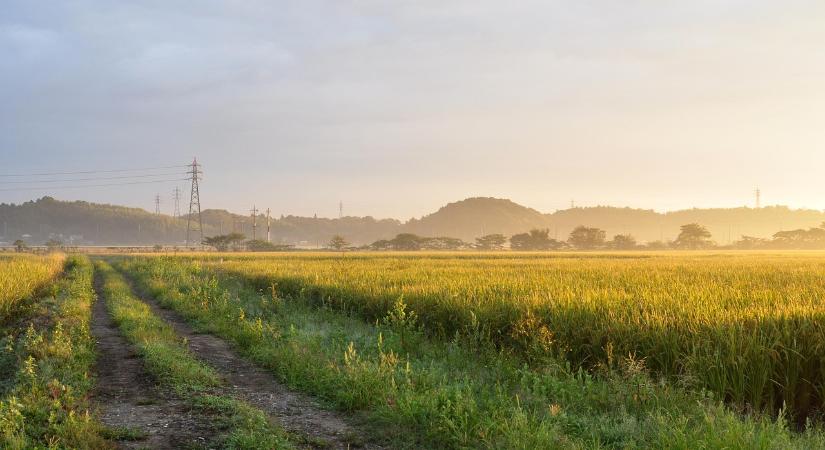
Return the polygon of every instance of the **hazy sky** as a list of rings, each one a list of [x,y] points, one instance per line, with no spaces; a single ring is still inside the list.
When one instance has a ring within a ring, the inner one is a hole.
[[[78,171],[186,164],[195,154],[204,165],[202,205],[244,212],[254,203],[279,213],[337,215],[338,200],[343,200],[347,214],[405,218],[430,212],[445,203],[471,196],[501,196],[547,212],[570,205],[625,205],[666,210],[697,206],[739,206],[753,203],[753,190],[760,185],[764,202],[825,209],[825,2],[786,0],[601,1],[497,0],[95,1],[3,0],[0,10],[0,173]],[[0,176],[0,202],[18,202],[48,194],[65,199],[85,199],[153,208],[153,196],[160,191],[167,213],[174,183],[63,190],[10,191],[24,185]]]

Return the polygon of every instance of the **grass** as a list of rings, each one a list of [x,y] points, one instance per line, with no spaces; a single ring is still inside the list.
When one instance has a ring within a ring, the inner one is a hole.
[[[99,260],[95,264],[102,280],[102,293],[106,300],[108,310],[123,334],[136,348],[138,353],[144,360],[146,369],[164,386],[169,387],[203,413],[208,413],[216,428],[227,431],[217,443],[222,448],[233,449],[237,448],[252,449],[293,448],[286,434],[279,426],[270,422],[263,412],[239,400],[220,394],[221,381],[219,376],[214,370],[197,359],[190,353],[183,341],[168,324],[152,313],[148,305],[136,298],[121,276],[105,261]]]
[[[87,257],[73,256],[65,262],[65,276],[54,281],[49,290],[51,294],[38,299],[26,320],[19,319],[20,325],[28,322],[28,326],[7,328],[5,337],[0,342],[4,350],[2,363],[6,377],[0,401],[0,447],[10,449],[53,448],[97,449],[110,447],[102,435],[102,429],[91,413],[88,395],[94,383],[89,373],[95,361],[94,342],[89,329],[91,306],[95,298],[92,286],[92,267]],[[21,267],[30,267],[38,262],[47,265],[49,269],[31,271],[32,276],[42,281],[34,283],[22,272],[18,274],[27,286],[34,286],[55,275],[52,265],[63,258],[46,259],[28,258]]]
[[[452,335],[433,333],[433,315],[426,313],[413,295],[389,295],[390,302],[372,313],[370,322],[339,312],[343,308],[363,314],[351,296],[346,304],[330,295],[304,294],[287,296],[282,283],[269,290],[260,289],[260,277],[275,282],[271,265],[294,265],[287,270],[295,277],[314,282],[313,286],[337,286],[341,291],[366,282],[358,270],[344,266],[351,262],[362,271],[371,263],[375,291],[392,286],[414,290],[412,280],[430,288],[456,268],[435,270],[429,265],[456,264],[469,271],[485,262],[401,257],[388,263],[385,257],[348,260],[290,256],[281,260],[253,259],[203,265],[183,258],[136,258],[120,260],[115,266],[133,275],[144,288],[203,331],[213,333],[233,342],[247,355],[292,386],[320,397],[341,410],[363,414],[371,425],[395,447],[437,448],[825,448],[825,438],[816,426],[798,434],[788,430],[784,416],[773,419],[757,413],[744,415],[731,411],[709,392],[690,389],[672,381],[651,377],[644,360],[616,352],[598,371],[582,370],[542,346],[517,352],[504,349],[480,313]],[[529,315],[515,336],[540,337],[542,315]],[[474,276],[480,287],[466,286],[469,294],[486,291],[484,277]],[[386,279],[404,275],[409,284],[394,285]],[[460,323],[474,308],[453,320]],[[532,257],[523,264],[547,261]],[[359,300],[368,304],[376,299],[366,296]],[[419,270],[430,270],[425,277]]]
[[[53,254],[45,257],[26,255],[0,256],[0,324],[10,319],[13,314],[27,300],[35,299],[38,290],[51,282],[62,270],[65,257],[61,254]]]
[[[359,315],[370,322],[384,318],[400,299],[415,313],[426,334],[442,339],[482,333],[501,350],[517,352],[529,362],[551,354],[573,364],[591,371],[613,364],[617,357],[632,356],[643,361],[653,374],[675,380],[689,380],[737,407],[778,414],[781,409],[799,423],[822,412],[825,398],[825,259],[821,253],[744,254],[740,253],[594,254],[464,254],[429,255],[359,254],[344,257],[326,254],[255,257],[222,256],[201,258],[206,265],[247,279],[260,290]]]

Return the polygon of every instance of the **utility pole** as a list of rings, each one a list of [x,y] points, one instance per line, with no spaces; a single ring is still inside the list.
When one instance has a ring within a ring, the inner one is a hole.
[[[198,182],[202,173],[200,166],[195,158],[190,166],[190,170],[188,173],[191,177],[191,187],[189,212],[187,222],[186,245],[190,244],[190,239],[195,232],[199,233],[200,239],[198,242],[203,242],[203,229],[201,213],[201,207],[199,197],[199,187]],[[195,218],[195,213],[198,216]]]
[[[573,209],[575,208],[575,201],[571,199],[570,204],[570,208]]]
[[[175,189],[173,193],[174,205],[173,217],[176,219],[180,217],[180,210],[179,206],[180,198],[180,189],[176,186]]]
[[[157,193],[154,200],[155,202],[155,215],[160,215],[160,195],[158,194]]]
[[[756,209],[760,209],[761,207],[761,190],[757,187],[755,191],[756,203]]]
[[[339,201],[339,219],[342,219],[343,217],[343,202],[341,201]]]
[[[253,207],[250,211],[252,216],[252,234],[253,240],[256,240],[257,217],[257,215],[258,211],[254,204]]]
[[[266,211],[267,225],[267,242],[271,242],[271,221],[270,210],[268,207]]]

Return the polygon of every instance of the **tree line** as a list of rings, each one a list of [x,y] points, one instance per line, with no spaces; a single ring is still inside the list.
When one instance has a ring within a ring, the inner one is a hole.
[[[708,229],[700,224],[692,223],[681,226],[679,236],[673,242],[651,242],[641,246],[631,234],[616,234],[608,241],[606,231],[595,227],[579,226],[572,231],[566,240],[559,240],[551,237],[549,229],[533,229],[527,232],[513,235],[508,237],[502,234],[490,234],[477,238],[472,243],[449,237],[424,237],[409,233],[398,234],[394,239],[381,240],[357,249],[370,250],[390,250],[405,251],[428,250],[464,250],[471,249],[487,251],[503,250],[507,248],[518,251],[583,250],[629,250],[674,248],[675,249],[704,249],[716,246]],[[342,250],[341,245],[330,245],[331,249]],[[336,244],[340,244],[341,236],[335,236]]]
[[[490,234],[476,238],[474,243],[451,237],[427,237],[409,233],[401,233],[390,239],[378,240],[369,245],[354,247],[342,235],[334,235],[325,247],[336,251],[353,250],[396,251],[444,250],[470,250],[493,251],[509,249],[519,251],[588,250],[657,250],[672,249],[695,250],[716,248],[723,249],[825,249],[825,221],[820,226],[807,229],[779,231],[770,238],[762,238],[746,236],[728,246],[720,246],[712,240],[712,235],[705,226],[695,223],[682,225],[678,237],[672,241],[655,241],[641,244],[630,234],[617,234],[608,240],[606,231],[597,227],[577,226],[564,241],[551,237],[549,229],[533,229],[527,232],[506,236],[502,234]],[[240,232],[206,238],[202,243],[219,251],[282,251],[295,249],[292,245],[273,244],[262,240],[248,240]]]

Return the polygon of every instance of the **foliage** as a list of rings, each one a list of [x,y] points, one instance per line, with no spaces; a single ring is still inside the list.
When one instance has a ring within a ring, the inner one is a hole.
[[[231,247],[235,249],[244,241],[245,237],[243,234],[237,233],[230,233],[223,235],[219,235],[208,237],[203,240],[204,245],[215,247],[214,248],[219,251],[226,251]]]
[[[502,250],[507,241],[507,237],[502,234],[490,234],[477,238],[476,239],[476,248],[480,250]]]
[[[674,248],[695,250],[708,248],[713,246],[715,244],[709,239],[712,237],[710,232],[702,225],[695,223],[681,225],[681,231],[677,238],[673,244]]]
[[[510,247],[514,250],[554,250],[562,247],[563,244],[549,237],[549,229],[540,230],[538,229],[534,229],[527,233],[517,234],[510,238]]]
[[[28,247],[25,241],[21,240],[22,239],[18,239],[13,242],[13,247],[14,245],[16,253],[21,253],[25,251]]]
[[[456,250],[466,248],[467,244],[460,239],[447,237],[423,237],[413,234],[407,233],[403,233],[390,240],[380,240],[373,243],[370,248],[374,250],[389,250],[406,251],[429,250]]]
[[[615,235],[613,239],[608,243],[608,247],[612,249],[619,250],[629,250],[636,249],[638,245],[635,238],[631,235],[627,234],[618,234],[620,235]]]
[[[592,227],[578,226],[569,234],[568,243],[576,249],[587,250],[597,249],[605,246],[606,232],[598,228]]]
[[[351,244],[342,236],[337,234],[333,236],[328,244],[328,247],[337,251],[341,251]]]
[[[294,248],[292,245],[276,244],[262,240],[250,240],[246,242],[246,250],[253,252],[265,252],[282,251],[286,251],[290,250]]]

